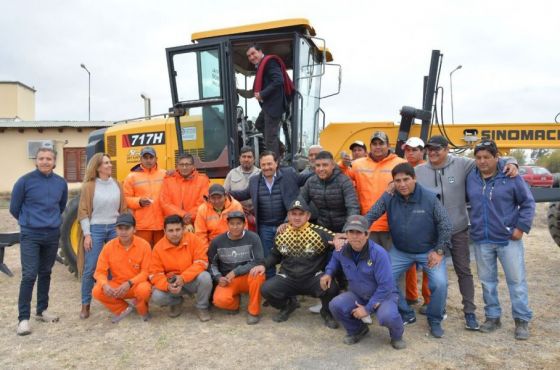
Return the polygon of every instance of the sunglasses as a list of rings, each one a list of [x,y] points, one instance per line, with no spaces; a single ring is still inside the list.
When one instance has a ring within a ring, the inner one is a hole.
[[[496,148],[496,144],[492,141],[484,141],[479,143],[474,147],[476,148],[480,148],[491,147]]]

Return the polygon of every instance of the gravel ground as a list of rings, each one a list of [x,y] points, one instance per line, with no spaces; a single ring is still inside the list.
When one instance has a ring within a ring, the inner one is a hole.
[[[425,319],[419,314],[417,323],[406,328],[405,337],[409,348],[397,352],[390,347],[388,333],[374,322],[369,335],[357,345],[347,346],[342,343],[343,329],[333,330],[324,327],[319,317],[308,312],[307,308],[316,303],[316,299],[306,298],[287,323],[277,324],[271,320],[274,309],[264,308],[262,322],[255,326],[246,326],[244,312],[233,316],[214,310],[212,322],[200,323],[196,318],[191,301],[187,300],[183,315],[175,319],[168,318],[166,309],[152,307],[153,319],[147,323],[141,322],[138,316],[132,315],[116,325],[110,323],[107,312],[95,301],[92,306],[92,316],[84,322],[78,318],[80,306],[80,284],[60,262],[55,264],[51,289],[51,301],[49,309],[60,314],[60,323],[48,324],[32,321],[33,334],[26,337],[16,337],[17,298],[21,274],[18,245],[7,248],[5,261],[15,274],[12,279],[0,273],[0,368],[194,368],[304,368],[309,369],[342,368],[445,368],[494,369],[541,368],[558,369],[560,365],[560,292],[559,275],[560,249],[554,244],[546,228],[545,205],[539,205],[534,229],[525,240],[530,303],[534,313],[534,320],[531,324],[531,338],[525,342],[514,341],[509,297],[502,272],[500,275],[500,296],[504,312],[502,329],[492,334],[465,331],[456,277],[449,263],[450,288],[447,305],[448,319],[444,322],[445,338],[438,340],[430,337]],[[0,212],[0,231],[16,230],[18,226],[3,208]],[[477,311],[480,321],[484,317],[480,285],[475,276]]]

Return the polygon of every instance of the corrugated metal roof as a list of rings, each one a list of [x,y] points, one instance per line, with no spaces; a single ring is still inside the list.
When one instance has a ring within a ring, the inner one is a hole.
[[[0,128],[55,128],[64,127],[87,128],[99,128],[112,126],[114,122],[106,121],[20,121],[0,120]]]

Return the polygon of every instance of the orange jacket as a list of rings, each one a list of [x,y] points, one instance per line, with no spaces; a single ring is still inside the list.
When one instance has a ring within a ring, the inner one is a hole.
[[[398,164],[407,162],[405,160],[392,153],[377,163],[369,156],[364,158],[360,158],[352,162],[352,168],[347,168],[342,163],[343,172],[354,181],[360,204],[362,215],[365,215],[386,190],[392,179],[391,170]],[[388,231],[389,229],[386,215],[383,216],[370,226],[370,231]]]
[[[182,239],[178,246],[171,244],[165,236],[154,246],[149,272],[151,282],[158,290],[167,291],[168,287],[167,278],[176,275],[180,274],[186,283],[193,281],[200,273],[206,270],[208,266],[207,247],[197,236],[190,232],[184,234]]]
[[[160,192],[166,171],[158,169],[156,165],[153,169],[146,169],[141,165],[137,165],[131,171],[125,179],[123,186],[128,208],[132,210],[136,220],[136,228],[139,230],[163,230],[163,215],[160,203]],[[154,202],[149,206],[141,207],[139,203],[140,198],[148,198]]]
[[[239,202],[228,195],[224,204],[224,208],[220,214],[216,212],[211,203],[207,201],[199,206],[194,226],[195,228],[195,234],[208,245],[215,237],[227,231],[228,231],[227,216],[230,212],[235,211],[243,212],[243,207]]]
[[[151,248],[150,244],[140,237],[133,236],[132,244],[127,248],[122,245],[118,237],[106,243],[99,256],[94,276],[95,280],[102,286],[108,282],[108,275],[110,270],[112,281],[120,285],[129,279],[134,285],[147,280],[148,276],[151,257]]]
[[[204,197],[208,195],[208,191],[210,182],[208,177],[204,174],[199,173],[195,169],[189,179],[185,179],[176,171],[172,176],[165,176],[160,194],[160,203],[163,210],[164,216],[176,214],[182,217],[189,213],[194,223],[197,212],[198,206],[205,201]]]

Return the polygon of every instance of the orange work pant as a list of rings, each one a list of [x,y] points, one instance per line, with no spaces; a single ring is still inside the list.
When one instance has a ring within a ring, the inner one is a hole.
[[[406,290],[406,299],[414,301],[418,299],[417,273],[417,269],[414,263],[406,273],[406,284],[405,282]],[[428,275],[423,270],[422,291],[422,295],[424,300],[424,304],[428,304],[430,301],[430,297],[431,293],[428,286]]]
[[[136,231],[135,235],[142,238],[150,243],[150,244],[153,250],[154,245],[164,236],[164,231],[162,230],[136,230]]]
[[[261,296],[260,289],[265,280],[265,276],[261,275],[254,277],[247,275],[236,276],[231,283],[224,287],[218,286],[216,287],[213,298],[213,303],[216,307],[227,310],[235,310],[239,309],[240,295],[242,293],[248,293],[249,297],[248,312],[252,315],[259,315],[261,308]]]
[[[151,283],[147,282],[142,282],[135,285],[130,289],[124,297],[120,298],[109,297],[104,293],[101,284],[96,284],[92,293],[94,298],[96,299],[110,310],[113,314],[118,315],[124,311],[129,305],[124,299],[136,299],[136,309],[139,315],[143,316],[148,313],[148,303],[151,293]],[[113,288],[117,288],[119,284],[109,281],[109,285]]]

